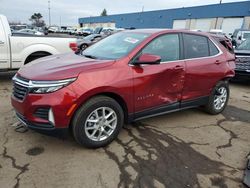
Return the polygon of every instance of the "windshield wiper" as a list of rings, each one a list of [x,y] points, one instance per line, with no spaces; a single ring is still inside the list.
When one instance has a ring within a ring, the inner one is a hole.
[[[95,59],[96,59],[98,58],[92,55],[84,54],[82,55],[88,58]]]

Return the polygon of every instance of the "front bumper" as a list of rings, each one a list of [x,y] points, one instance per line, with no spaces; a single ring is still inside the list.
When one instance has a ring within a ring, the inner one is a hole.
[[[49,123],[41,123],[29,122],[24,116],[17,112],[16,111],[16,115],[17,119],[27,127],[32,129],[43,130],[55,130],[55,126],[53,124]]]
[[[17,118],[24,124],[30,128],[34,129],[47,130],[51,130],[64,128],[68,128],[75,109],[77,107],[76,102],[78,95],[74,92],[74,88],[73,84],[52,93],[42,94],[34,94],[28,93],[23,100],[20,100],[13,95],[12,94],[11,101],[12,105],[16,113]],[[52,110],[53,114],[53,121],[50,121],[50,119],[42,118],[36,115],[37,110],[42,108],[47,108]],[[74,109],[71,109],[73,105]],[[70,114],[69,112],[70,109]]]

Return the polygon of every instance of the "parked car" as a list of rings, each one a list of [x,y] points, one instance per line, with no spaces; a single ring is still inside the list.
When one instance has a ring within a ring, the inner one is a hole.
[[[22,29],[16,32],[17,33],[26,33],[34,35],[44,35],[44,33],[33,29]]]
[[[181,30],[147,29],[120,32],[110,36],[89,47],[81,54],[72,53],[53,56],[34,61],[31,66],[23,66],[13,78],[14,86],[13,93],[11,100],[19,120],[29,127],[34,129],[53,130],[63,128],[71,128],[76,141],[84,146],[93,148],[105,146],[115,139],[125,122],[130,122],[157,115],[202,106],[209,114],[220,114],[226,106],[229,99],[229,89],[228,80],[234,76],[234,70],[235,66],[234,55],[208,34],[204,33]]]
[[[55,26],[50,26],[48,29],[48,33],[56,33],[60,31],[59,27]]]
[[[70,35],[75,35],[76,33],[76,29],[72,28],[68,28],[66,29],[66,33],[68,33]]]
[[[233,46],[237,47],[239,45],[248,38],[250,38],[250,30],[242,29],[236,29],[231,37],[232,39]]]
[[[26,64],[38,58],[50,55],[63,53],[70,52],[77,50],[76,39],[74,38],[61,38],[55,37],[39,36],[35,36],[28,33],[20,33],[13,32],[12,34],[6,17],[0,14],[0,71],[7,71],[11,69],[17,69]]]
[[[235,51],[236,59],[236,70],[235,68],[236,75],[235,79],[240,79],[249,80],[250,78],[250,38],[248,38],[237,47],[236,47]]]
[[[105,37],[105,35],[97,34],[92,34],[88,36],[85,36],[87,37],[77,39],[77,43],[78,49],[82,51],[86,49],[88,47],[97,42]]]
[[[87,28],[81,28],[77,30],[75,34],[79,36],[87,36],[93,33],[93,30],[91,29],[87,29],[89,28],[85,29]]]

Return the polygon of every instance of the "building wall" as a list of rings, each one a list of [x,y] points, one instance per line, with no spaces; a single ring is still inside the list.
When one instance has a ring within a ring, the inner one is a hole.
[[[115,23],[116,27],[129,28],[133,27],[136,28],[173,28],[173,20],[185,20],[183,19],[190,20],[186,25],[192,27],[194,25],[195,19],[209,18],[213,18],[218,19],[216,18],[235,17],[247,17],[246,25],[244,23],[244,27],[248,25],[249,26],[250,8],[250,1],[243,1],[245,2],[227,3],[210,5],[193,7],[163,10],[156,11],[140,12],[136,13],[122,14],[106,16],[91,17],[83,18],[79,18],[79,24],[83,25],[84,24],[91,24],[110,23]],[[219,18],[219,24],[221,21]]]

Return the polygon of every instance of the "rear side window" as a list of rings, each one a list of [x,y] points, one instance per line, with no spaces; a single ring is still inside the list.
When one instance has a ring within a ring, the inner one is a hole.
[[[209,46],[210,56],[213,56],[218,54],[219,52],[219,51],[212,41],[210,39],[209,42]]]
[[[184,34],[184,51],[185,57],[186,59],[195,58],[205,57],[209,56],[209,48],[208,41],[207,37],[190,34]]]

